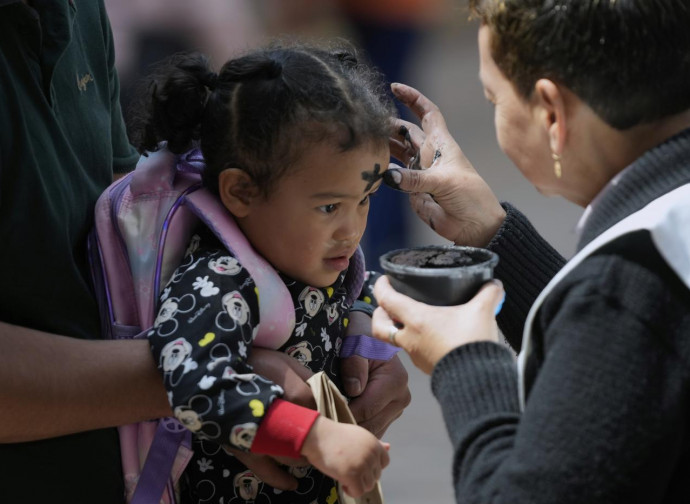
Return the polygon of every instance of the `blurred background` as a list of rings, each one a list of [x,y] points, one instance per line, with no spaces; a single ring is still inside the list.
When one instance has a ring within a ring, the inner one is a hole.
[[[112,24],[116,46],[116,59],[122,87],[122,103],[126,114],[137,84],[157,61],[180,50],[197,49],[209,55],[216,69],[234,55],[281,35],[297,35],[320,38],[345,37],[359,48],[361,57],[366,58],[383,72],[389,82],[403,82],[418,88],[442,109],[449,129],[479,173],[485,178],[500,200],[510,201],[527,215],[538,230],[567,258],[573,254],[576,240],[574,231],[581,209],[563,200],[542,196],[525,180],[498,148],[493,127],[493,108],[484,98],[478,77],[477,24],[470,19],[464,0],[105,0]],[[383,495],[388,503],[399,504],[454,502],[451,473],[452,453],[439,408],[431,394],[428,377],[415,369],[406,357],[401,356],[409,372],[412,403],[383,438],[391,444],[391,463],[382,476]],[[405,195],[383,186],[372,202],[367,232],[362,244],[370,269],[379,269],[378,257],[389,249],[445,242],[418,220],[409,209]],[[411,119],[401,108],[401,116]]]

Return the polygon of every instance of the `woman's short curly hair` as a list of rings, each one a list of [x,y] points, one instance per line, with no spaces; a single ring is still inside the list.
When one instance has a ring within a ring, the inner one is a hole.
[[[523,97],[530,97],[537,79],[549,78],[567,87],[592,108],[605,122],[618,129],[625,129],[682,112],[690,107],[690,1],[680,0],[469,0],[472,13],[491,29],[491,54],[498,66]]]

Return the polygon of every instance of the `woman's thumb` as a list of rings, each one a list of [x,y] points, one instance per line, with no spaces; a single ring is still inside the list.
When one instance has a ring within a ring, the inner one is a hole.
[[[389,169],[384,173],[383,178],[385,184],[394,189],[405,192],[412,193],[433,193],[431,186],[430,173],[425,170],[412,170],[395,165],[391,165]]]
[[[493,311],[495,316],[501,311],[505,298],[505,293],[502,282],[498,279],[494,279],[484,284],[475,297],[482,304],[486,303],[489,306],[493,307]]]

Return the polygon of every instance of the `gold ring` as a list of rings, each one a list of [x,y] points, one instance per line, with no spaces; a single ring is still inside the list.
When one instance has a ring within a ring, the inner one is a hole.
[[[399,328],[394,325],[391,325],[389,329],[388,339],[393,345],[397,346],[396,340],[395,339],[396,335],[399,331]]]

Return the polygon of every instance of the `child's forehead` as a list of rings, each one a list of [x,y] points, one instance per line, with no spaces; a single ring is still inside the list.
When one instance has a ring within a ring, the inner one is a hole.
[[[382,180],[385,169],[382,168],[380,163],[375,163],[373,169],[370,171],[365,170],[361,173],[361,177],[366,183],[365,192],[370,190],[374,186]]]
[[[307,152],[296,161],[285,179],[296,185],[303,185],[315,194],[324,193],[336,193],[360,195],[369,191],[379,184],[388,165],[389,154],[387,148],[374,149],[369,145],[356,147],[346,151],[330,148],[315,149],[311,152]]]

